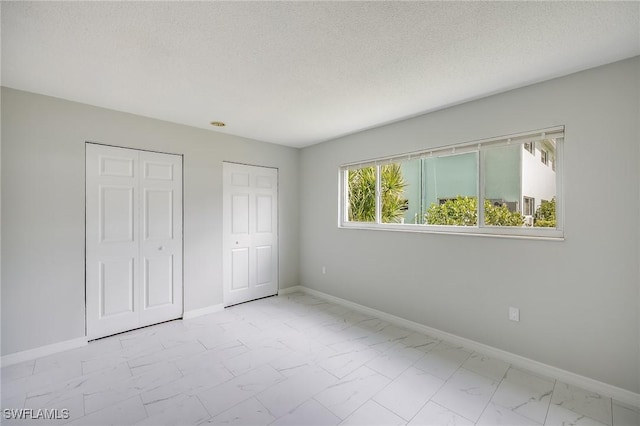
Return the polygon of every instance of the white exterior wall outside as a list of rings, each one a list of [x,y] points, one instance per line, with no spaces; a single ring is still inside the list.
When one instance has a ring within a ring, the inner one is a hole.
[[[549,201],[557,195],[556,180],[556,173],[553,169],[550,161],[545,165],[541,160],[541,153],[539,148],[534,149],[533,154],[526,150],[523,145],[521,154],[522,164],[522,170],[521,209],[524,204],[523,197],[535,198],[535,210],[540,206],[543,199]]]

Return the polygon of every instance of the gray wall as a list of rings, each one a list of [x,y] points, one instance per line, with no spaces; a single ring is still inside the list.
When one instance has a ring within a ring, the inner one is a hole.
[[[640,57],[471,102],[303,149],[301,159],[301,285],[355,302],[632,391],[640,392],[639,238],[640,234],[639,147]],[[339,164],[566,124],[564,176],[566,241],[554,241],[344,229],[337,228]],[[506,320],[509,305],[521,308],[521,323]],[[326,276],[320,273],[326,264]]]
[[[240,138],[29,93],[2,88],[2,230],[2,315],[2,355],[85,336],[84,242],[84,181],[85,141],[180,154],[184,154],[184,309],[188,311],[222,303],[221,229],[222,225],[222,161],[233,161],[280,168],[279,224],[280,228],[280,288],[299,284],[298,184],[299,150]]]

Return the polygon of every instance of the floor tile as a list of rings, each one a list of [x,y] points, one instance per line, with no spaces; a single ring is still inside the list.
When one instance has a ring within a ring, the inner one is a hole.
[[[223,366],[223,362],[231,359],[236,356],[246,353],[249,349],[237,340],[229,342],[215,349],[200,352],[194,355],[182,357],[174,361],[176,365],[184,375],[196,374],[213,369],[216,370]]]
[[[272,386],[257,395],[257,398],[276,418],[281,417],[326,388],[336,383],[339,379],[322,369],[317,367],[308,367],[302,370],[295,375],[287,378]]]
[[[509,426],[533,426],[542,425],[542,423],[535,422],[532,420],[522,416],[511,410],[503,407],[492,402],[490,402],[484,411],[475,426],[496,426],[500,425]]]
[[[92,372],[84,370],[84,363],[96,359],[103,359],[106,355],[115,353],[123,349],[118,338],[110,337],[91,342],[85,346],[39,358],[35,361],[34,374],[45,372],[52,369],[56,369],[65,368],[69,366],[74,367],[78,364],[81,365],[81,371],[85,374]]]
[[[496,390],[498,383],[465,369],[461,368],[454,374],[436,394],[431,400],[475,422],[479,418]]]
[[[363,366],[336,383],[328,387],[313,398],[320,403],[338,417],[344,419],[347,417],[388,384],[391,381],[386,377],[365,366]]]
[[[336,354],[332,354],[319,361],[319,365],[338,378],[343,378],[357,369],[372,359],[378,356],[379,352],[369,348]]]
[[[100,410],[113,404],[144,392],[148,390],[176,380],[183,376],[173,363],[165,362],[163,363],[155,363],[153,368],[148,369],[145,373],[123,380],[112,382],[109,386],[105,386],[90,393],[84,393],[84,399],[85,413],[91,413],[95,411]]]
[[[215,416],[252,397],[273,385],[285,379],[285,377],[280,374],[270,366],[266,365],[234,378],[224,383],[196,394],[211,415]]]
[[[589,417],[610,426],[612,425],[612,402],[611,398],[603,397],[595,393],[587,391],[578,387],[557,381],[553,393],[551,401],[551,405],[559,406]]]
[[[424,352],[414,348],[404,346],[402,343],[396,343],[395,345],[365,364],[370,368],[382,374],[391,379],[395,379],[397,377],[409,367],[415,363],[416,361],[424,356]]]
[[[172,400],[170,405],[165,408],[165,409],[152,414],[147,410],[149,417],[135,424],[141,426],[148,426],[197,425],[210,419],[210,415],[204,407],[198,398],[194,396],[180,395],[180,397]],[[147,404],[144,408],[148,408]]]
[[[156,352],[129,360],[128,364],[134,376],[141,374],[152,369],[157,365],[164,362],[171,361],[184,357],[201,353],[206,351],[206,348],[199,342],[192,342],[186,344],[172,347],[168,349],[164,349]]]
[[[369,400],[339,425],[366,426],[386,426],[405,425],[406,421],[392,412],[373,401]]]
[[[377,333],[384,335],[387,340],[396,342],[401,340],[407,337],[413,333],[413,331],[408,329],[391,324],[385,327]]]
[[[246,352],[223,361],[223,364],[233,375],[238,376],[257,368],[279,358],[286,356],[289,352],[288,348],[279,342],[275,342],[274,346],[257,348]]]
[[[29,414],[25,413],[21,417],[9,419],[6,418],[7,413],[3,411],[0,423],[4,426],[10,426],[43,425],[52,426],[66,424],[84,416],[83,399],[82,394],[76,394],[66,399],[62,399],[54,404],[44,405],[45,406],[30,405],[26,408],[32,410]]]
[[[79,376],[69,381],[64,381],[41,388],[37,387],[28,393],[25,402],[25,407],[45,407],[58,405],[63,401],[78,395],[82,396],[95,394],[104,390],[118,385],[124,381],[130,380],[132,376],[128,367],[125,363],[118,366],[92,374],[83,376]],[[121,398],[127,400],[128,396]],[[89,412],[85,409],[85,414]]]
[[[88,415],[73,421],[68,425],[97,426],[104,426],[108,425],[121,426],[125,426],[132,425],[146,418],[147,414],[139,397],[136,396]]]
[[[4,409],[19,409],[24,408],[24,405],[26,397],[26,393],[10,394],[7,392],[1,392],[0,399],[0,406]]]
[[[35,360],[32,360],[7,366],[3,366],[0,371],[0,380],[5,383],[28,376],[34,374]]]
[[[399,342],[407,347],[417,349],[423,352],[428,352],[434,348],[440,341],[437,339],[427,335],[418,332],[414,332]]]
[[[416,368],[411,367],[403,373],[375,396],[374,400],[380,404],[406,420],[410,420],[424,405],[443,385],[444,381],[430,374]]]
[[[479,353],[475,352],[461,365],[466,369],[489,378],[494,381],[500,382],[504,377],[511,364],[498,359],[489,357]]]
[[[554,387],[555,381],[551,379],[542,377],[522,370],[511,367],[507,372],[505,378],[500,384],[492,399],[493,402],[518,414],[539,423],[543,423],[546,417]]]
[[[13,401],[23,399],[27,394],[44,389],[57,389],[63,384],[73,380],[79,380],[82,376],[81,365],[78,363],[71,366],[65,366],[64,368],[52,369],[36,374],[25,376],[14,380],[8,383],[2,383],[2,401],[10,400]]]
[[[177,379],[155,387],[141,393],[142,400],[149,415],[157,414],[159,412],[170,410],[172,404],[182,396],[193,396],[205,390],[223,383],[235,377],[221,365],[216,369],[210,369],[177,378]]]
[[[471,353],[463,348],[452,345],[445,342],[441,342],[413,365],[415,367],[442,379],[446,380],[470,357]]]
[[[605,426],[605,423],[600,422],[583,414],[580,414],[570,410],[551,403],[544,426]]]
[[[409,424],[411,426],[472,426],[475,424],[467,419],[433,402],[428,402],[414,417]]]
[[[250,398],[229,409],[207,421],[200,424],[227,425],[236,425],[240,426],[255,425],[267,425],[274,421],[275,417],[255,398]]]
[[[110,352],[97,357],[90,357],[82,360],[82,371],[85,375],[97,372],[114,367],[121,364],[126,363],[131,360],[149,355],[164,349],[159,339],[154,336],[150,337],[142,336],[140,341],[132,337],[124,340],[118,339],[123,349]],[[92,342],[87,346],[91,347],[96,342]]]
[[[315,400],[312,399],[307,401],[290,412],[281,417],[270,425],[275,426],[332,426],[340,423],[341,419],[332,413],[326,408]]]

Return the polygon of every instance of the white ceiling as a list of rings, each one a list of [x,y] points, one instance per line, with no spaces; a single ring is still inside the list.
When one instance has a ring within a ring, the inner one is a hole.
[[[640,3],[634,2],[368,2],[2,2],[2,85],[278,144],[301,147],[429,111],[640,54]],[[220,119],[228,124],[224,129],[213,129],[208,122]]]

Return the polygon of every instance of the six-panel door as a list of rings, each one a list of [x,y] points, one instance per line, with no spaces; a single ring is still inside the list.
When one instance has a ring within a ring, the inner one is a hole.
[[[278,218],[277,214],[278,200],[278,169],[244,165],[224,162],[223,167],[223,274],[224,304],[227,306],[277,294],[278,288]]]
[[[86,143],[86,272],[87,336],[92,339],[155,323],[182,317],[182,158],[176,155],[153,153]]]

